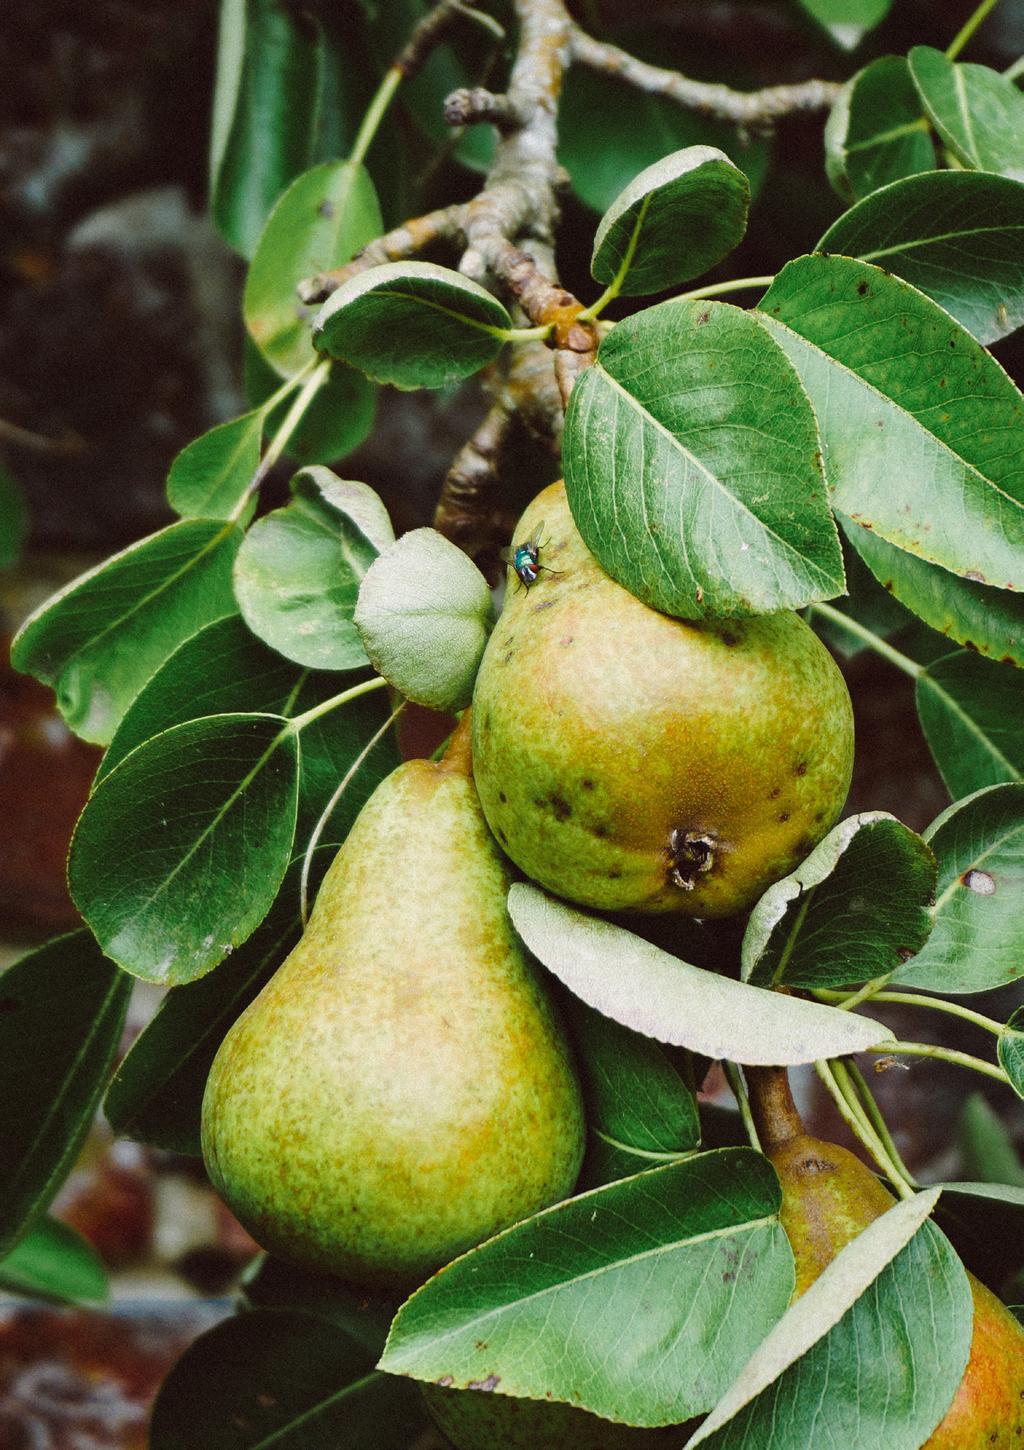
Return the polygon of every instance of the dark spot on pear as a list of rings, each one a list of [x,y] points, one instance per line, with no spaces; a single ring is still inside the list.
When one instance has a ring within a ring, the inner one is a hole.
[[[781,794],[781,786],[776,786],[769,792],[769,799],[777,799]]]
[[[503,804],[507,804],[507,796],[503,791],[499,791],[499,801]]]
[[[739,642],[739,636],[733,633],[726,631],[721,634],[721,638],[724,644],[728,647],[735,647]]]
[[[820,823],[825,817],[825,813],[823,809],[819,809],[814,815],[814,819],[816,823]]]
[[[593,791],[595,788],[595,784],[593,780],[589,778],[582,778],[581,785],[582,789],[589,791]]]
[[[608,872],[608,878],[611,880],[617,880],[621,878],[623,873],[620,868],[614,867],[616,868],[610,868]]]
[[[594,825],[593,830],[594,835],[600,839],[606,839],[610,834],[610,830],[608,826],[599,822]]]
[[[794,774],[798,777],[802,777],[806,775],[808,768],[807,762],[801,761],[794,766]]]
[[[778,820],[781,824],[787,822],[790,818],[790,814],[787,810],[779,813]]]
[[[990,896],[996,893],[996,879],[988,872],[975,869],[970,869],[960,877],[962,882],[970,891],[983,896]]]
[[[560,793],[556,792],[549,797],[549,802],[551,809],[555,816],[559,821],[563,821],[569,818],[572,813],[572,809],[568,801]]]

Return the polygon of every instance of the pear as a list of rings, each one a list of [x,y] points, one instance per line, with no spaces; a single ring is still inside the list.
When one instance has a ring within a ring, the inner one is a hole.
[[[507,871],[484,822],[470,772],[467,719],[441,762],[414,760],[401,765],[372,793],[326,875],[304,934],[286,961],[226,1035],[212,1066],[203,1102],[202,1147],[212,1182],[239,1219],[264,1247],[296,1263],[363,1283],[408,1285],[504,1227],[570,1194],[579,1169],[584,1139],[581,1094],[561,1026],[507,919]]]
[[[617,1424],[562,1402],[536,1401],[480,1391],[458,1391],[433,1385],[422,1388],[427,1407],[437,1426],[457,1450],[678,1450],[697,1423],[656,1429],[644,1429]]]
[[[474,771],[486,818],[508,856],[534,881],[575,903],[600,909],[682,913],[697,917],[727,916],[749,907],[770,883],[791,871],[832,826],[846,798],[852,765],[853,729],[850,698],[838,667],[811,629],[794,613],[689,622],[670,618],[646,606],[606,575],[584,544],[570,515],[563,483],[546,488],[527,508],[513,537],[519,569],[510,573],[506,604],[485,650],[474,692]]]
[[[808,1136],[784,1108],[791,1125],[799,1128],[792,1136],[778,1130],[783,1115],[776,1115],[773,1122],[758,1121],[758,1131],[781,1181],[783,1197],[781,1220],[793,1249],[796,1267],[796,1296],[802,1295],[838,1252],[896,1201],[861,1160],[843,1147]],[[921,1450],[1020,1450],[1024,1443],[1024,1330],[997,1297],[969,1273],[974,1307],[973,1335],[967,1368],[947,1413]]]

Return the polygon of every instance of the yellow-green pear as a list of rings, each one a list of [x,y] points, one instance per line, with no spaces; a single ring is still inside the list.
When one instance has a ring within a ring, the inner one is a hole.
[[[323,881],[306,930],[287,960],[228,1033],[214,1061],[203,1102],[203,1152],[213,1184],[261,1245],[293,1261],[363,1283],[413,1283],[495,1232],[571,1193],[584,1148],[581,1096],[566,1042],[542,986],[513,931],[506,912],[507,873],[483,819],[471,776],[465,718],[441,762],[409,761],[390,774],[366,803]]]
[[[781,1221],[793,1249],[796,1271],[796,1297],[803,1294],[845,1245],[896,1202],[861,1160],[843,1147],[806,1135],[791,1097],[784,1069],[747,1069],[760,1140],[778,1174],[782,1189]],[[969,1273],[974,1309],[973,1334],[967,1367],[948,1411],[921,1450],[1020,1450],[1024,1443],[1024,1331],[1000,1300]]]
[[[454,1390],[432,1385],[422,1389],[430,1415],[456,1450],[679,1450],[698,1422],[656,1429],[646,1429],[617,1424],[561,1402],[537,1401],[480,1391]]]
[[[599,909],[725,916],[748,908],[768,886],[793,868],[831,828],[845,801],[852,765],[853,729],[850,699],[839,669],[811,629],[793,612],[687,623],[648,608],[606,574],[582,542],[560,482],[544,490],[527,508],[513,536],[519,570],[510,572],[508,600],[485,650],[474,693],[474,772],[487,820],[507,854],[531,879],[570,901]]]

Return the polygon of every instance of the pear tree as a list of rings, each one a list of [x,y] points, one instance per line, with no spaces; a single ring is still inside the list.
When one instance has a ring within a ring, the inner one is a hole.
[[[116,1133],[196,1158],[263,1249],[232,1316],[195,1342],[171,1371],[152,1408],[151,1450],[492,1450],[591,1450],[1019,1447],[1024,1431],[1024,1170],[997,1115],[980,1117],[971,1181],[922,1182],[905,1163],[898,1114],[871,1090],[875,1068],[943,1060],[1007,1110],[1024,1092],[1024,410],[1014,336],[1024,319],[1024,62],[992,66],[996,0],[954,17],[901,0],[778,0],[743,12],[791,50],[760,88],[714,45],[715,7],[481,0],[293,6],[223,0],[211,130],[209,214],[244,263],[247,409],[187,444],[166,478],[172,521],[76,579],[23,623],[12,662],[50,687],[71,730],[106,749],[70,847],[67,877],[83,926],[20,957],[0,981],[0,1285],[69,1300],[96,1295],[99,1266],[48,1211],[100,1106]],[[844,664],[866,651],[913,692],[922,733],[950,802],[922,831],[902,821],[900,798],[847,810],[861,699]],[[474,400],[475,416],[418,528],[345,463],[373,432],[382,401],[415,389]],[[807,1131],[793,1083],[816,1082],[857,1152]],[[155,1017],[120,1061],[121,1028],[134,979],[166,989]],[[445,721],[434,759],[401,760],[401,729],[425,708]],[[0,474],[1,564],[16,554],[23,523],[17,487]],[[934,1041],[942,1016],[974,1035],[957,1047]]]

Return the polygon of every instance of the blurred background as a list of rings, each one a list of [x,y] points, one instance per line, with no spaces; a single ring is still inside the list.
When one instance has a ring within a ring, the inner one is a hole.
[[[8,0],[0,20],[5,85],[0,90],[0,496],[21,501],[0,514],[0,711],[0,967],[31,945],[78,923],[64,883],[64,853],[100,754],[70,735],[45,689],[6,665],[10,636],[28,612],[81,570],[172,520],[162,487],[173,456],[203,430],[244,410],[254,379],[246,361],[239,304],[245,264],[207,217],[207,164],[218,24],[216,0]],[[76,1450],[142,1446],[147,1404],[171,1361],[221,1314],[257,1248],[206,1186],[201,1163],[119,1140],[99,1121],[53,1212],[87,1238],[112,1274],[112,1303],[79,1310],[0,1297],[0,1446],[5,1450]],[[569,175],[558,261],[568,287],[592,297],[587,267],[596,217],[629,178],[660,155],[699,140],[723,146],[750,173],[756,197],[748,237],[728,262],[728,275],[765,274],[810,248],[843,206],[824,180],[821,119],[786,121],[774,137],[742,136],[584,72],[572,74],[562,105],[562,158]],[[573,9],[590,30],[661,64],[747,89],[812,76],[842,79],[874,57],[922,43],[945,47],[974,0],[895,0],[887,20],[853,51],[845,50],[793,0],[581,0]],[[368,158],[391,223],[474,192],[489,148],[482,130],[453,143],[440,118],[443,95],[466,79],[500,81],[505,58],[493,39],[466,26],[403,95]],[[997,1176],[1024,1184],[1013,1146],[1024,1146],[1024,1107],[996,1089],[965,1102],[963,1078],[936,1063],[884,1071],[873,1083],[909,1167],[924,1178]],[[382,493],[399,532],[430,520],[444,471],[487,407],[476,383],[441,393],[380,392],[374,429],[345,461],[343,472]],[[909,681],[867,652],[842,658],[857,709],[858,760],[849,810],[889,809],[920,830],[949,802],[918,728]],[[425,4],[418,0],[283,0],[275,7],[296,32],[321,23],[335,36],[339,71],[334,133],[321,138],[327,154],[344,154],[367,98]],[[1003,68],[1024,51],[1024,0],[1003,0],[972,44],[970,58]],[[514,441],[512,476],[522,502],[556,474],[556,461],[524,433]],[[881,601],[902,648],[921,659],[937,651],[935,637]],[[154,1012],[159,992],[139,983],[128,1019],[125,1048]],[[842,1138],[843,1130],[807,1080],[801,1086],[814,1130]],[[1018,383],[1024,381],[1024,345],[1017,334],[994,349]],[[1019,989],[985,997],[985,1011],[1005,1017],[1022,998]],[[976,1049],[967,1029],[943,1017],[947,1044]],[[266,493],[267,508],[283,499],[284,471]],[[482,6],[509,24],[508,6]],[[707,1093],[728,1098],[712,1074]]]

